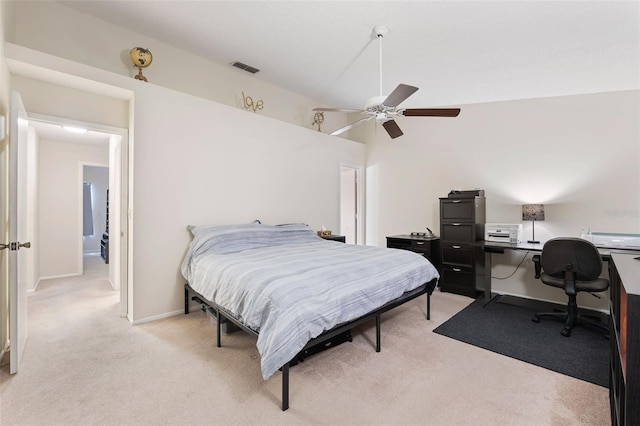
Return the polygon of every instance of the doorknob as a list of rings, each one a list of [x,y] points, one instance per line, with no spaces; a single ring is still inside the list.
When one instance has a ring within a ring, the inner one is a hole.
[[[0,250],[9,249],[12,251],[18,250],[22,247],[26,248],[30,248],[32,243],[28,242],[22,243],[16,242],[12,242],[8,244],[0,244]]]

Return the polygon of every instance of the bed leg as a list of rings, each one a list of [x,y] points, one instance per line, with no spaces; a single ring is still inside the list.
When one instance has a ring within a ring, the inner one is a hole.
[[[380,315],[375,316],[376,326],[376,352],[380,352],[381,350],[381,344],[380,339],[381,341],[380,322]]]
[[[218,307],[217,311],[216,309],[217,327],[217,347],[221,347],[221,321],[220,308]]]
[[[184,311],[185,315],[189,313],[189,306],[188,308],[189,302],[188,303],[189,292],[185,285],[184,294]]]
[[[282,368],[282,411],[286,411],[289,407],[289,363],[286,363]]]
[[[427,320],[430,320],[430,298],[431,294],[427,293]]]

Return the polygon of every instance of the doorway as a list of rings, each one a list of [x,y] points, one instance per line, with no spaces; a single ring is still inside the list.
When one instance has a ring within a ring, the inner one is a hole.
[[[345,236],[345,242],[349,244],[365,244],[364,238],[363,191],[363,166],[355,165],[341,164],[340,169],[340,234]]]
[[[38,232],[34,239],[39,243],[34,245],[39,260],[39,276],[43,279],[84,274],[86,252],[96,252],[98,260],[107,264],[100,256],[100,244],[109,222],[108,267],[109,284],[120,293],[120,315],[125,318],[128,312],[127,257],[127,217],[126,213],[127,177],[127,130],[91,123],[85,123],[62,118],[33,114],[29,116],[29,125],[33,130],[37,150],[41,185],[35,189],[39,203],[39,216],[36,221]],[[84,232],[84,181],[91,182],[92,204],[92,232]],[[65,258],[60,257],[61,238],[70,238],[63,246],[70,248]],[[51,269],[52,263],[57,268],[64,266],[67,261],[66,269]],[[64,205],[60,197],[71,201]],[[66,225],[66,232],[61,232],[62,225]],[[47,173],[56,179],[47,179]],[[69,175],[63,183],[64,173]],[[72,131],[68,132],[67,126],[72,126]]]
[[[82,210],[81,215],[82,237],[82,256],[83,274],[87,268],[87,261],[99,256],[105,264],[109,264],[109,204],[108,200],[109,192],[109,170],[108,165],[103,165],[87,163],[81,163],[82,169]]]

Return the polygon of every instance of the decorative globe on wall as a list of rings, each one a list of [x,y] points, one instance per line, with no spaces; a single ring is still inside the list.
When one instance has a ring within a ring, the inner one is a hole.
[[[146,82],[148,81],[146,77],[142,75],[142,68],[148,67],[151,63],[153,58],[151,52],[147,49],[139,47],[133,47],[130,52],[130,58],[133,63],[138,69],[139,71],[135,78]]]

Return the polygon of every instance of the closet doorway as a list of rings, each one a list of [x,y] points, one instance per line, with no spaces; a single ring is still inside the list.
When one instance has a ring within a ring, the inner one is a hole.
[[[87,266],[86,262],[88,258],[99,256],[105,264],[109,264],[109,203],[108,199],[109,193],[109,169],[108,164],[102,164],[82,163],[82,215],[82,250],[83,272]]]
[[[363,187],[363,166],[356,165],[342,164],[340,168],[340,234],[345,236],[345,242],[349,244],[365,244],[364,238]]]

